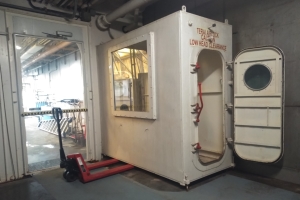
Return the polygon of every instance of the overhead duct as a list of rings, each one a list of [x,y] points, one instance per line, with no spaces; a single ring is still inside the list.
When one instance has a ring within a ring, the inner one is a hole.
[[[108,29],[112,22],[130,12],[147,4],[154,2],[156,0],[131,0],[120,7],[118,8],[114,11],[106,15],[100,15],[96,20],[96,25],[99,30],[104,30]]]
[[[61,42],[61,43],[57,45],[52,47],[46,51],[42,53],[38,56],[37,57],[32,59],[31,61],[26,64],[22,66],[23,68],[24,69],[34,63],[54,53],[66,47],[72,43],[70,42],[64,41],[66,42]]]

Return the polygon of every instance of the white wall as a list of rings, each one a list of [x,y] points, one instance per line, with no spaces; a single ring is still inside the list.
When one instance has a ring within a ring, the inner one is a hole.
[[[101,156],[102,151],[101,128],[101,124],[106,122],[102,121],[100,113],[102,112],[99,105],[103,103],[100,100],[100,89],[103,85],[100,85],[100,79],[99,75],[100,71],[99,67],[104,67],[102,66],[98,66],[98,62],[97,61],[98,57],[96,51],[96,47],[100,44],[106,43],[112,39],[109,36],[107,31],[103,32],[98,30],[96,26],[95,25],[95,18],[93,18],[91,23],[90,32],[89,49],[90,47],[90,61],[92,73],[91,79],[93,83],[93,87],[92,88],[93,92],[89,94],[92,99],[93,97],[94,107],[98,109],[93,112],[93,118],[95,121],[94,125],[95,133],[95,137],[94,139],[95,143],[95,147],[94,151],[96,152],[95,157],[95,158],[100,159],[102,155]],[[123,35],[123,33],[119,31],[111,30],[112,35],[116,38],[122,35]]]

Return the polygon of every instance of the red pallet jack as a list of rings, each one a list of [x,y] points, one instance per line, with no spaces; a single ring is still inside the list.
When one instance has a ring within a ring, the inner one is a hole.
[[[82,182],[85,183],[92,181],[109,176],[123,172],[134,168],[134,166],[128,164],[110,169],[95,173],[91,173],[90,169],[91,170],[97,169],[99,168],[109,166],[120,161],[116,159],[112,159],[91,164],[86,164],[81,154],[78,153],[65,156],[65,154],[62,143],[62,139],[60,125],[60,121],[62,118],[62,112],[61,108],[52,108],[52,112],[53,116],[57,123],[57,127],[59,139],[60,149],[60,157],[61,161],[60,164],[60,168],[65,168],[65,173],[64,171],[63,176],[68,182],[72,182],[78,179]]]

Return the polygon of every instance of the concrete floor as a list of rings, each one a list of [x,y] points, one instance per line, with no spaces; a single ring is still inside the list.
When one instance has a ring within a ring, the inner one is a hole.
[[[239,199],[248,200],[270,199],[274,200],[281,199],[289,199],[293,200],[300,199],[300,186],[284,182],[244,174],[231,170],[216,174],[212,176],[202,179],[191,184],[189,191],[186,190],[178,184],[143,170],[136,168],[133,170],[84,184],[78,181],[67,183],[62,176],[63,169],[57,169],[38,173],[32,177],[0,185],[0,195],[1,199],[43,200],[73,200],[80,199],[91,200],[98,199],[113,200],[118,199],[127,200],[148,200],[152,199],[159,200],[169,200],[171,199],[178,200],[182,199],[187,200],[203,199],[207,200],[218,199]]]
[[[29,171],[33,172],[34,171],[41,170],[53,167],[58,166],[60,162],[59,153],[59,143],[58,136],[41,130],[38,127],[38,119],[35,117],[26,117],[25,121],[26,133],[26,141],[27,151],[28,157]],[[63,138],[63,144],[66,155],[74,153],[81,153],[85,159],[86,151],[86,146],[75,143],[72,138]]]

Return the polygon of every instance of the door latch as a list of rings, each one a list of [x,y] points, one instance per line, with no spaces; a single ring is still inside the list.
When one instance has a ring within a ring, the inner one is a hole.
[[[232,112],[233,106],[233,104],[231,103],[227,103],[229,104],[225,104],[225,111]]]
[[[193,71],[190,73],[194,74],[197,73],[197,70],[200,69],[200,65],[197,63],[195,64],[190,64],[192,68],[193,66]]]
[[[229,145],[233,145],[234,144],[234,140],[231,138],[226,138],[226,140]]]
[[[198,142],[193,144],[192,143],[192,147],[195,149],[191,152],[195,153],[199,150],[201,149],[200,143]]]

